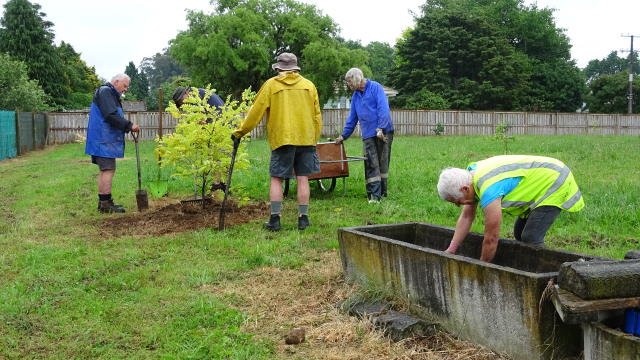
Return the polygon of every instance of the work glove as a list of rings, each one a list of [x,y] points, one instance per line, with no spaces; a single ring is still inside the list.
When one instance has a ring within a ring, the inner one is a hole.
[[[387,138],[384,134],[382,129],[381,128],[377,128],[376,131],[376,137],[381,140],[385,142],[387,142]]]
[[[334,141],[335,144],[341,144],[344,140],[345,139],[341,136],[343,135],[339,135]]]
[[[237,147],[239,145],[241,138],[237,137],[233,134],[232,133],[230,137],[233,143],[234,147]]]

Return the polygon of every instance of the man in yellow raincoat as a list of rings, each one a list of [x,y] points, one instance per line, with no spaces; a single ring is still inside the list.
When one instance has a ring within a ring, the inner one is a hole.
[[[264,224],[265,229],[278,232],[281,228],[280,215],[282,208],[283,195],[282,180],[296,177],[297,185],[298,219],[298,229],[303,230],[310,225],[308,214],[310,192],[308,176],[320,172],[319,160],[316,151],[316,145],[320,137],[322,121],[317,90],[314,84],[299,74],[300,68],[297,63],[297,57],[291,53],[281,53],[272,68],[279,73],[265,82],[260,89],[252,106],[238,129],[234,131],[232,137],[235,142],[256,127],[266,113],[267,138],[271,149],[270,172],[270,201],[271,213],[269,221]]]

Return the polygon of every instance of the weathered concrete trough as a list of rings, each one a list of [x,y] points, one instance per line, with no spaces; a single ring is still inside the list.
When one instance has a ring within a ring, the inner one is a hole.
[[[640,359],[640,337],[627,334],[619,330],[622,326],[622,321],[618,318],[613,318],[600,322],[582,323],[584,335],[584,360],[636,360]]]
[[[569,263],[563,264],[558,274],[558,284],[554,287],[551,298],[558,314],[565,324],[582,324],[584,349],[583,354],[584,360],[640,360],[640,341],[635,326],[626,327],[626,310],[640,307],[640,260],[634,258],[620,261],[613,260]]]
[[[481,234],[471,233],[454,256],[444,252],[453,234],[453,229],[423,223],[404,223],[399,224],[341,228],[338,232],[343,269],[348,278],[359,282],[372,283],[391,288],[395,293],[408,299],[414,312],[428,320],[438,322],[446,331],[510,356],[515,359],[552,359],[578,355],[583,350],[581,326],[562,323],[549,300],[540,300],[550,279],[555,278],[562,263],[590,258],[579,254],[532,247],[512,240],[501,239],[494,262],[488,263],[479,260],[482,238]]]

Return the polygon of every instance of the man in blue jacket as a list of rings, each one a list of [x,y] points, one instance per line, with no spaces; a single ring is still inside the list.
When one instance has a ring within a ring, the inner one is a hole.
[[[128,89],[130,84],[130,78],[125,74],[117,74],[110,81],[104,84],[97,89],[94,95],[90,110],[85,151],[86,154],[91,156],[92,163],[98,165],[99,169],[97,180],[99,201],[97,210],[103,213],[124,213],[125,209],[121,206],[114,203],[111,193],[112,182],[116,169],[116,158],[123,158],[125,145],[124,134],[130,132],[139,132],[140,126],[124,118],[124,113],[122,108],[121,97]]]
[[[364,78],[362,71],[357,68],[351,68],[344,76],[349,89],[353,91],[351,102],[351,108],[342,133],[335,141],[338,144],[347,139],[353,132],[358,122],[360,123],[360,130],[364,145],[366,189],[369,203],[378,203],[382,197],[387,197],[388,176],[392,142],[394,130],[387,98],[382,85],[372,80]]]

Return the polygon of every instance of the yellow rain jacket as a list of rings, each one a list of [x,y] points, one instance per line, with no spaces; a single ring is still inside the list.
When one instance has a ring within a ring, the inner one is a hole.
[[[266,81],[260,89],[253,104],[249,110],[244,120],[233,134],[238,138],[244,136],[258,125],[266,112],[266,118],[267,138],[272,151],[284,145],[309,146],[315,146],[320,138],[322,123],[318,94],[314,84],[296,72],[284,72]]]

